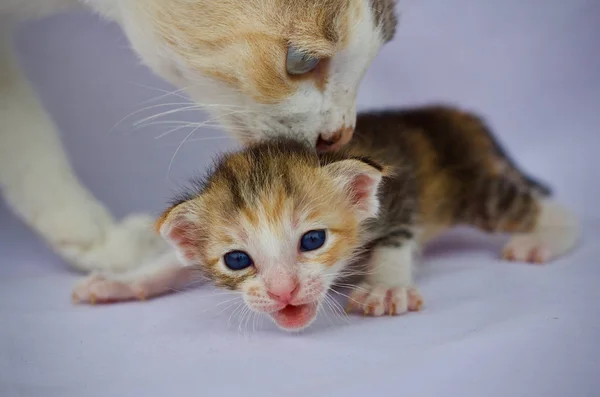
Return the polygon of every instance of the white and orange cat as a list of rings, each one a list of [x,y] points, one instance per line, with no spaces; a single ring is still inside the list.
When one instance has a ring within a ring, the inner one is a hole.
[[[396,26],[393,0],[1,0],[0,5],[0,187],[8,205],[60,255],[77,269],[87,272],[128,272],[130,281],[153,274],[177,277],[179,264],[170,248],[150,229],[151,217],[136,214],[118,222],[80,183],[71,168],[49,115],[44,111],[14,56],[12,45],[12,33],[16,24],[24,18],[36,18],[75,7],[87,7],[120,24],[134,49],[151,69],[201,103],[218,103],[223,106],[210,108],[222,125],[243,143],[255,142],[270,136],[299,136],[323,151],[337,149],[350,141],[356,122],[355,101],[359,84],[368,66],[383,44],[392,39]]]

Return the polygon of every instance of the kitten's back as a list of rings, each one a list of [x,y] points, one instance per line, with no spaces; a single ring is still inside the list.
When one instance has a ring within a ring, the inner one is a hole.
[[[551,189],[522,172],[493,135],[483,119],[475,114],[451,106],[441,105],[430,105],[403,109],[361,113],[358,118],[355,137],[346,150],[367,154],[398,169],[399,176],[387,185],[384,195],[394,197],[395,193],[415,189],[420,214],[424,222],[432,223],[457,224],[457,212],[464,197],[470,194],[480,179],[495,175],[506,177],[526,189],[531,189],[543,196],[550,195]]]

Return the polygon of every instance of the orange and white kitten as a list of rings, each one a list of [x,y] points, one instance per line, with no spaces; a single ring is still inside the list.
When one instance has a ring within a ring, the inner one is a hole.
[[[350,140],[356,123],[355,104],[358,86],[367,68],[383,43],[392,39],[395,31],[394,0],[10,0],[1,0],[0,5],[0,161],[0,186],[8,204],[30,226],[61,256],[80,271],[110,273],[135,271],[134,278],[176,269],[180,265],[167,245],[151,231],[152,218],[144,215],[133,215],[119,222],[81,185],[70,166],[50,117],[43,109],[17,62],[12,49],[12,29],[23,18],[38,17],[79,6],[87,7],[120,24],[134,49],[150,68],[201,104],[219,103],[207,109],[242,143],[256,142],[271,136],[297,136],[325,151],[338,148]]]
[[[366,275],[350,296],[349,307],[371,316],[394,315],[419,310],[423,302],[413,278],[413,264],[416,251],[437,233],[456,225],[470,225],[488,233],[506,233],[512,235],[504,250],[504,259],[540,263],[562,256],[575,247],[579,236],[579,222],[570,212],[550,198],[550,189],[521,171],[505,152],[481,119],[473,114],[445,106],[424,107],[359,115],[356,136],[341,152],[319,154],[308,144],[297,140],[280,138],[258,143],[241,151],[224,155],[205,179],[176,201],[157,223],[160,233],[176,247],[184,263],[199,269],[218,286],[240,292],[250,309],[270,316],[284,330],[298,330],[309,326],[315,318],[326,293],[346,276],[360,274]]]

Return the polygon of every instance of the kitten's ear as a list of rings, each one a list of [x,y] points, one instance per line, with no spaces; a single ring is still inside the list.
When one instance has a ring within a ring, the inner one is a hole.
[[[379,210],[380,202],[378,196],[378,192],[380,184],[385,172],[385,168],[367,159],[347,159],[329,164],[324,167],[324,170],[331,175],[334,179],[350,196],[350,198],[358,213],[361,221],[376,216]]]
[[[167,210],[160,216],[155,225],[156,229],[162,237],[174,247],[180,260],[187,265],[197,265],[200,260],[198,248],[198,243],[201,231],[201,223],[198,199],[194,199],[173,206]]]

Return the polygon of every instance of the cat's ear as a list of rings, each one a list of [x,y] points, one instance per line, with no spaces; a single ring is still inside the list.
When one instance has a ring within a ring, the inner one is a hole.
[[[374,217],[378,214],[380,203],[378,196],[379,187],[386,170],[384,167],[368,159],[358,158],[353,158],[335,162],[324,166],[324,169],[348,195],[361,220]]]
[[[175,248],[179,259],[186,265],[198,265],[200,260],[198,244],[201,234],[201,221],[200,210],[201,206],[199,197],[195,199],[179,203],[166,210],[159,218],[155,225],[156,229],[163,238]]]

